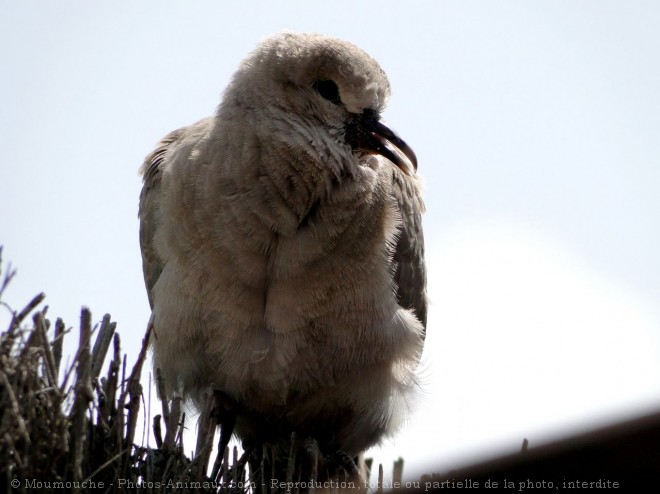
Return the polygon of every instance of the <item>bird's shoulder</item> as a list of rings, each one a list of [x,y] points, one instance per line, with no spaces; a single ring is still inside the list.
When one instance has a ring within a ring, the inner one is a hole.
[[[139,170],[144,182],[142,196],[158,186],[160,182],[160,173],[175,151],[180,148],[188,142],[196,142],[199,138],[208,133],[212,125],[213,121],[212,117],[208,117],[188,126],[177,129],[171,132],[161,139],[153,151],[147,155]]]

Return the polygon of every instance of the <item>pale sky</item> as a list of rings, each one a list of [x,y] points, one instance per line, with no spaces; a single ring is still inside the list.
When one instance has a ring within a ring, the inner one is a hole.
[[[408,427],[379,453],[379,458],[406,457],[406,471],[448,470],[483,457],[516,451],[526,436],[532,446],[572,432],[643,413],[660,405],[660,90],[660,4],[652,1],[498,1],[173,2],[15,2],[0,0],[0,200],[0,245],[19,273],[5,298],[18,310],[37,292],[46,291],[50,312],[77,328],[80,306],[90,306],[96,321],[108,311],[117,322],[124,349],[134,359],[149,316],[138,243],[137,203],[141,184],[136,171],[144,157],[165,133],[213,113],[228,80],[242,58],[264,37],[284,29],[319,32],[351,40],[377,59],[389,76],[394,91],[384,119],[415,149],[426,188],[425,228],[431,305],[422,376],[424,391]]]

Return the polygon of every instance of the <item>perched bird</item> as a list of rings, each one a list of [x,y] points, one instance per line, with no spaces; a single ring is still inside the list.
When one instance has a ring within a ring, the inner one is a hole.
[[[417,385],[415,371],[422,351],[427,311],[421,218],[424,209],[416,158],[411,148],[379,119],[391,91],[387,77],[376,61],[353,44],[326,36],[286,32],[267,38],[244,60],[233,77],[214,116],[167,134],[141,167],[144,184],[140,199],[140,240],[145,280],[150,300],[154,365],[162,372],[168,397],[180,395],[198,404],[207,388],[220,392],[235,423],[234,433],[247,444],[289,444],[291,435],[316,438],[321,452],[356,455],[395,430],[406,413]]]

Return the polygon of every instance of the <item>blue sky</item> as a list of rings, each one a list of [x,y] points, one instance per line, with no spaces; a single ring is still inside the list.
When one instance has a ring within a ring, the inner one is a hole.
[[[387,72],[394,91],[384,119],[415,149],[426,186],[427,213],[425,218],[431,306],[423,375],[424,391],[417,413],[399,437],[384,444],[383,458],[406,456],[408,469],[424,469],[429,462],[446,469],[480,457],[517,450],[525,436],[533,445],[561,435],[660,406],[660,226],[660,30],[660,5],[650,1],[611,1],[245,2],[1,2],[0,7],[0,95],[0,200],[0,245],[19,273],[6,297],[17,308],[39,291],[45,291],[51,314],[76,327],[80,306],[89,306],[98,321],[106,311],[114,316],[128,356],[136,356],[149,313],[142,278],[137,234],[138,166],[160,137],[213,112],[234,69],[259,40],[282,29],[321,32],[350,40],[374,56]]]

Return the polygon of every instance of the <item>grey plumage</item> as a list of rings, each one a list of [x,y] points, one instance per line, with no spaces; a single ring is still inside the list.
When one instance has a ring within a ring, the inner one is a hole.
[[[146,159],[141,170],[145,182],[140,199],[140,236],[145,280],[152,310],[154,365],[162,370],[168,395],[181,394],[196,401],[208,387],[221,391],[236,419],[236,434],[246,442],[288,443],[291,431],[318,439],[321,451],[357,454],[395,430],[416,387],[415,372],[422,349],[426,320],[426,303],[421,216],[424,209],[413,151],[378,120],[391,90],[385,74],[375,60],[351,43],[319,35],[284,33],[265,40],[244,60],[225,92],[215,116],[170,133]]]

